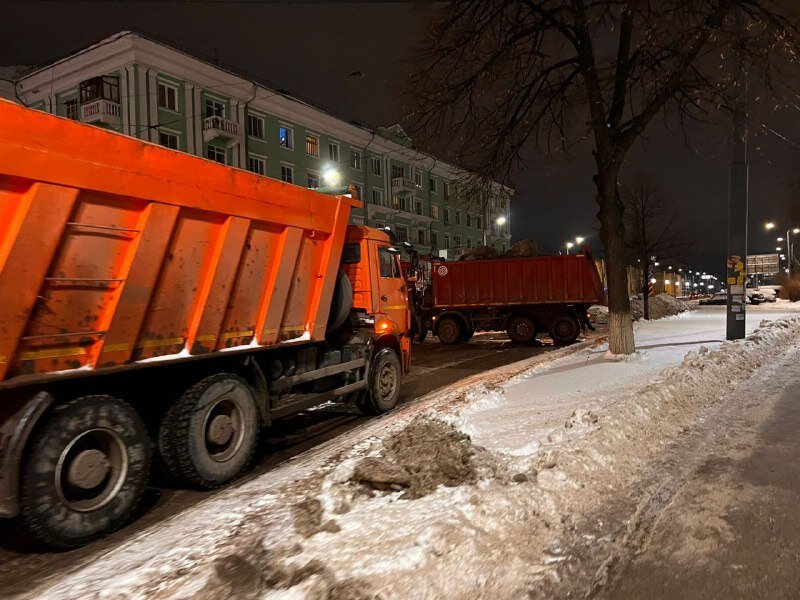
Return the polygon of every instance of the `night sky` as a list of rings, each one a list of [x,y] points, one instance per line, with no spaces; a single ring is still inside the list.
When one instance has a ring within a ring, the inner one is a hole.
[[[399,93],[407,79],[408,62],[423,42],[435,9],[434,4],[394,2],[323,2],[193,1],[163,2],[0,2],[0,64],[46,64],[123,29],[137,30],[221,61],[252,74],[256,80],[287,91],[339,116],[373,127],[401,121],[404,103]],[[691,126],[686,140],[675,125],[662,119],[652,124],[643,140],[632,152],[626,173],[647,172],[660,184],[677,210],[680,228],[692,242],[686,261],[696,268],[724,275],[728,165],[728,133],[725,126]],[[574,147],[569,156],[534,155],[530,165],[512,176],[517,193],[512,204],[512,231],[514,239],[534,238],[544,252],[555,252],[566,240],[581,234],[598,249],[590,143]],[[751,118],[750,166],[750,253],[775,251],[774,234],[764,233],[763,223],[771,219],[783,224],[800,203],[800,109],[770,115],[769,106],[757,107],[768,118]],[[787,138],[788,142],[762,129],[762,121]],[[364,76],[349,76],[359,70]]]

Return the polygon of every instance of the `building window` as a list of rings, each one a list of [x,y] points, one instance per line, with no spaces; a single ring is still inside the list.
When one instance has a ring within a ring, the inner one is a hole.
[[[401,226],[396,226],[396,233],[398,242],[409,242],[408,235],[408,228]]]
[[[445,208],[443,213],[444,219],[444,224],[448,225],[449,223],[450,225],[450,210],[449,208]]]
[[[319,157],[319,137],[312,135],[306,135],[305,148],[306,146],[306,153],[311,156]]]
[[[480,230],[482,230],[483,229],[482,224],[482,220],[480,216],[478,216],[475,218],[476,224],[476,228]]]
[[[407,202],[406,198],[401,196],[392,196],[392,201],[391,205],[393,209],[402,211],[406,212],[408,211]]]
[[[450,197],[450,183],[448,182],[444,182],[443,185],[443,195],[445,199],[449,199]]]
[[[423,202],[418,200],[416,201],[415,202],[415,213],[418,215],[423,215]]]
[[[471,215],[468,213],[466,216],[466,225],[467,227],[471,227]]]
[[[392,179],[398,178],[402,178],[406,175],[405,174],[404,168],[400,166],[392,165],[391,169],[392,175]]]
[[[320,183],[319,174],[314,172],[309,172],[307,176],[307,187],[311,189],[316,189],[320,187]]]
[[[252,172],[263,176],[266,175],[266,162],[263,158],[252,156],[248,156],[247,163],[247,169]]]
[[[224,164],[226,164],[226,153],[225,149],[217,146],[209,145],[207,148],[206,157],[211,160]]]
[[[382,159],[379,157],[371,157],[371,170],[372,174],[378,176],[382,175]]]
[[[159,82],[157,91],[158,99],[158,106],[161,108],[176,112],[178,111],[178,102],[177,98],[178,92],[177,88],[174,86]]]
[[[383,190],[373,189],[372,192],[372,199],[373,203],[379,205],[383,205],[384,199]]]
[[[422,186],[422,172],[418,169],[414,169],[413,174],[413,176],[414,182],[416,186],[421,188]]]
[[[461,225],[461,212],[457,210],[456,209],[455,216],[455,225]]]
[[[431,204],[431,216],[433,220],[439,220],[439,206],[436,204]]]
[[[99,99],[103,99],[119,103],[119,78],[115,76],[98,76],[80,83],[79,88],[80,103],[85,104]]]
[[[355,150],[351,150],[351,167],[355,169],[362,169],[362,155],[360,151]]]
[[[209,98],[205,100],[205,118],[214,117],[225,117],[225,105],[221,102],[217,100]]]
[[[432,176],[429,180],[429,188],[430,192],[435,193],[437,193],[438,181],[434,178]]]
[[[247,119],[247,134],[252,137],[260,139],[264,139],[265,129],[265,122],[263,118],[256,115],[248,114]]]
[[[177,134],[169,133],[163,131],[159,131],[159,144],[166,147],[171,149],[178,150],[179,146],[179,139]]]
[[[356,198],[360,200],[363,200],[363,185],[358,183],[354,183],[352,184],[355,189],[356,194]]]
[[[445,245],[445,249],[449,249],[451,246],[450,237],[449,235],[445,235],[444,238]]]
[[[420,245],[425,245],[426,241],[426,231],[423,229],[418,229],[417,232],[417,243],[422,244]]]
[[[339,144],[331,142],[329,145],[329,157],[332,162],[339,163],[340,154],[339,150],[340,150]]]
[[[279,140],[280,146],[291,150],[294,146],[293,137],[293,130],[290,128],[281,126],[279,129]]]
[[[434,231],[431,231],[430,236],[430,243],[432,247],[438,247],[438,233]]]
[[[286,165],[281,165],[281,180],[285,182],[290,184],[294,182],[293,171],[293,167]]]
[[[454,247],[456,248],[460,248],[461,246],[461,241],[460,236],[454,236],[453,241],[454,239]]]
[[[65,101],[65,116],[70,119],[74,120],[78,120],[78,100],[74,98]]]

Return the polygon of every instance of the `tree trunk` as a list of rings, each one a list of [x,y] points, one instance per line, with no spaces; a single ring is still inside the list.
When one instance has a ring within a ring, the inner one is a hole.
[[[628,289],[625,240],[625,231],[623,217],[624,209],[617,188],[618,165],[599,166],[596,182],[598,192],[597,200],[599,207],[600,234],[604,247],[607,264],[609,323],[609,349],[612,354],[629,355],[635,351],[632,317]]]

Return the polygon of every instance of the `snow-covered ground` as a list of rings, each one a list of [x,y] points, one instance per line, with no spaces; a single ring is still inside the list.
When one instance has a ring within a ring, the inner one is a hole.
[[[620,488],[656,453],[737,383],[800,341],[800,316],[781,302],[750,309],[747,342],[724,343],[725,308],[711,307],[664,320],[637,324],[638,354],[624,361],[607,360],[604,346],[582,348],[507,379],[508,367],[462,387],[455,386],[328,443],[276,469],[228,489],[168,520],[140,533],[112,551],[91,557],[67,573],[56,573],[21,597],[38,598],[240,597],[245,598],[513,598],[535,594],[542,583],[559,577],[558,566],[566,559],[560,540],[577,515],[590,511],[606,491]]]

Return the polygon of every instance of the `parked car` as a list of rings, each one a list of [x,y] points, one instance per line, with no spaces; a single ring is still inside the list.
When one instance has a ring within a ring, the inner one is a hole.
[[[777,293],[775,289],[771,288],[767,288],[761,287],[763,288],[759,288],[759,291],[763,296],[766,302],[777,302]]]
[[[751,288],[747,288],[746,291],[747,300],[750,304],[757,305],[767,301],[764,295],[760,290]]]
[[[719,291],[708,298],[701,299],[699,303],[701,305],[727,305],[727,292]]]

